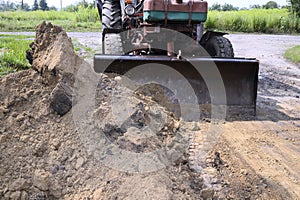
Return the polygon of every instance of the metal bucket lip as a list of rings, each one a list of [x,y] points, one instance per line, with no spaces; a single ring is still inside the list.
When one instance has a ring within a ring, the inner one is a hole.
[[[192,62],[195,61],[214,62],[241,62],[246,63],[244,62],[256,63],[260,63],[258,62],[260,61],[255,58],[236,57],[234,58],[208,57],[187,57],[180,59],[175,58],[177,57],[172,57],[157,55],[113,55],[99,54],[95,54],[93,59],[99,59],[103,60],[107,59],[111,60],[130,61],[130,60],[135,61],[165,61],[184,62],[188,61]]]

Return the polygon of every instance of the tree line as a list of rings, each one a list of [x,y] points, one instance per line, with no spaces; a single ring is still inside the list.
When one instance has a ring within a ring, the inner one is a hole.
[[[22,0],[21,1],[17,3],[9,1],[0,0],[0,11],[9,11],[22,10],[27,11],[44,10],[42,11],[51,10],[57,10],[57,8],[55,7],[48,7],[46,0],[35,0],[33,1],[33,5],[31,7],[28,3],[24,3],[24,1]]]
[[[257,4],[255,5],[250,5],[250,10],[251,9],[272,9],[287,8],[289,9],[295,14],[299,17],[300,17],[300,0],[287,0],[288,4],[288,6],[281,6],[277,3],[274,1],[270,1],[263,5],[262,6]],[[242,8],[236,7],[230,4],[225,3],[225,4],[222,5],[218,3],[214,3],[210,8],[210,10],[225,11],[231,11],[244,10],[248,10],[249,8]]]
[[[280,6],[274,1],[270,1],[263,5],[262,6],[257,4],[253,5],[249,5],[251,6],[248,8],[244,8],[234,7],[233,5],[225,3],[224,5],[219,4],[217,3],[213,4],[210,8],[210,10],[226,11],[241,10],[245,10],[250,8],[251,9],[273,9],[278,8],[279,10]]]
[[[300,0],[288,0],[289,4],[291,5],[291,9],[293,13],[295,13],[299,18],[300,16]]]
[[[42,11],[51,10],[57,10],[57,8],[53,6],[54,7],[48,7],[47,1],[45,0],[34,0],[32,6],[26,3],[22,0],[18,3],[15,3],[8,0],[7,1],[1,0],[0,1],[0,11],[6,11],[23,10],[27,11],[44,10]],[[65,8],[64,9],[64,10],[72,12],[77,12],[79,7],[83,7],[85,8],[89,7],[91,8],[95,6],[95,0],[94,1],[93,3],[89,3],[85,0],[81,0],[79,3],[70,5]],[[226,3],[223,5],[216,3],[210,7],[210,10],[227,11],[238,10],[247,9],[249,8],[239,8],[232,5]],[[284,6],[290,9],[293,13],[299,17],[300,17],[300,0],[287,0],[288,4],[288,6]],[[250,9],[258,9],[262,8],[265,9],[269,9],[280,8],[280,4],[279,6],[275,1],[269,1],[265,5],[259,6],[261,5],[252,5],[251,4]]]

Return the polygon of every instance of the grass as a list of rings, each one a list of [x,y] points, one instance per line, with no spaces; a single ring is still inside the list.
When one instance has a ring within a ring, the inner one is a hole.
[[[101,31],[101,25],[98,12],[96,9],[83,8],[79,8],[78,12],[54,11],[34,11],[30,12],[20,11],[16,11],[0,12],[0,27],[1,31],[23,31],[35,31],[35,27],[43,21],[47,21],[59,26],[63,27],[67,31]]]
[[[296,17],[291,15],[287,9],[254,9],[252,10],[228,11],[224,12],[214,11],[209,11],[208,15],[208,19],[206,23],[205,22],[206,29],[209,29],[225,31],[240,32],[253,33],[251,32],[266,33],[300,33],[300,19]]]
[[[26,52],[29,48],[29,44],[34,40],[34,36],[18,35],[0,34],[0,77],[7,74],[15,72],[19,70],[27,69],[30,68],[30,64],[26,58]],[[80,56],[84,57],[87,57],[92,55],[96,52],[95,51],[89,47],[83,45],[75,39],[72,39],[73,45],[74,45],[74,49],[77,54],[83,54]]]
[[[79,55],[80,55],[84,58],[91,56],[96,53],[96,51],[89,47],[80,43],[78,40],[73,38],[72,41],[74,48],[75,52]]]
[[[29,45],[33,40],[32,36],[10,35],[1,35],[0,33],[0,76],[13,72],[20,70],[29,68],[31,66],[26,58],[26,50],[29,49]]]
[[[292,48],[287,50],[284,55],[285,58],[295,63],[300,63],[300,45],[299,45],[297,46],[296,46]]]

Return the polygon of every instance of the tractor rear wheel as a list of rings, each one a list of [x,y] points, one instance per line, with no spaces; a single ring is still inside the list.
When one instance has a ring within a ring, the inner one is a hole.
[[[103,4],[102,11],[102,31],[106,29],[120,29],[122,28],[121,15],[121,10],[120,1],[116,0],[105,0]]]
[[[233,58],[234,57],[234,53],[232,45],[230,41],[226,38],[222,36],[214,36],[208,40],[205,46],[206,51],[208,52],[210,56],[215,57],[229,58]]]
[[[123,49],[121,35],[116,33],[106,33],[104,37],[103,53],[105,54],[122,55],[124,54]]]

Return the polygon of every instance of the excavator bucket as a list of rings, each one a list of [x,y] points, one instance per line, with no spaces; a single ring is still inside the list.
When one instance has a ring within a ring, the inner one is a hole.
[[[96,54],[94,57],[94,68],[95,72],[100,73],[108,72],[109,73],[115,73],[126,76],[135,81],[144,84],[154,82],[170,88],[175,95],[185,104],[212,105],[224,105],[227,109],[227,115],[247,113],[254,115],[256,108],[257,89],[259,65],[259,61],[255,59],[237,58],[211,58],[207,57],[193,58],[173,58],[166,56],[140,56],[122,55],[124,56]],[[192,92],[188,89],[192,87]],[[191,97],[194,95],[196,98]]]

